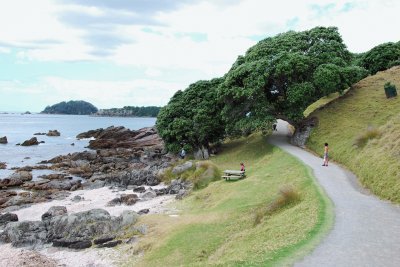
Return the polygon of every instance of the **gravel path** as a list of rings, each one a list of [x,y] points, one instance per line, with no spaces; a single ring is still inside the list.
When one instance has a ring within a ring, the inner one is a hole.
[[[270,142],[298,158],[313,169],[315,176],[334,204],[335,222],[332,230],[316,248],[312,253],[295,264],[295,266],[339,266],[343,267],[374,266],[400,266],[400,208],[369,194],[358,185],[357,179],[354,175],[335,164],[330,163],[328,167],[323,167],[321,159],[304,150],[289,144],[287,138],[287,123],[279,120],[278,131],[271,136]]]

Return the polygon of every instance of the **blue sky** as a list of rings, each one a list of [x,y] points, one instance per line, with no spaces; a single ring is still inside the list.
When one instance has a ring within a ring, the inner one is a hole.
[[[400,12],[400,2],[393,0],[341,0],[337,1],[321,0],[278,1],[258,0],[173,1],[135,0],[37,0],[33,1],[17,0],[0,0],[0,111],[42,111],[45,106],[68,100],[86,100],[101,108],[121,107],[128,105],[165,105],[175,92],[198,80],[223,76],[236,58],[261,39],[288,30],[305,30],[317,26],[337,26],[350,51],[363,52],[380,43],[400,40],[397,17]]]

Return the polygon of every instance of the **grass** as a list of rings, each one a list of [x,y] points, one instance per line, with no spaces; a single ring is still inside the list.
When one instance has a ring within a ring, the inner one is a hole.
[[[184,200],[176,203],[179,216],[157,215],[141,216],[139,223],[147,225],[149,231],[138,244],[123,252],[131,257],[123,266],[194,266],[255,266],[288,265],[311,249],[328,229],[332,221],[332,215],[330,203],[323,195],[316,185],[310,170],[294,158],[277,148],[268,145],[264,137],[256,134],[245,139],[231,141],[224,145],[224,152],[211,160],[220,169],[238,169],[240,161],[245,163],[247,178],[237,181],[227,182],[222,180],[211,183],[206,188],[195,191]],[[259,223],[255,224],[255,218],[260,210],[266,211],[259,219]]]
[[[400,204],[400,97],[387,99],[384,90],[384,83],[390,82],[400,89],[400,67],[395,67],[391,69],[366,78],[356,84],[342,97],[313,112],[308,116],[316,116],[319,120],[319,124],[313,131],[307,143],[308,148],[322,155],[324,142],[328,142],[330,147],[330,157],[334,160],[345,165],[358,176],[362,184],[381,198],[390,200]]]

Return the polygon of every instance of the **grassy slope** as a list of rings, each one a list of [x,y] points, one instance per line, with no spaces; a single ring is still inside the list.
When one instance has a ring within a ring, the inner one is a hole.
[[[323,142],[329,142],[331,158],[347,166],[359,177],[363,185],[371,189],[374,194],[400,204],[400,97],[386,99],[383,88],[385,83],[389,81],[395,84],[400,94],[400,67],[395,67],[391,69],[366,78],[358,83],[345,95],[330,103],[323,108],[309,114],[319,118],[319,125],[312,133],[306,146],[319,154],[323,153]],[[366,134],[369,128],[376,128],[381,135],[369,140],[364,147],[354,145],[357,138]]]
[[[149,233],[143,237],[138,246],[128,253],[134,254],[144,250],[146,255],[138,259],[134,257],[125,266],[129,266],[135,262],[139,266],[202,266],[206,265],[221,266],[267,266],[279,262],[280,265],[294,260],[294,258],[309,251],[331,224],[332,218],[330,203],[321,193],[308,169],[297,160],[282,151],[267,144],[264,137],[256,136],[228,143],[224,148],[224,152],[213,160],[221,169],[237,169],[241,161],[245,162],[247,170],[247,179],[235,182],[218,181],[210,184],[207,188],[195,192],[189,197],[178,203],[181,216],[154,215],[142,216],[140,222],[149,226]],[[280,210],[269,216],[263,218],[259,224],[254,225],[256,211],[266,207],[267,203],[275,198],[281,186],[286,184],[293,185],[301,194],[301,201]]]

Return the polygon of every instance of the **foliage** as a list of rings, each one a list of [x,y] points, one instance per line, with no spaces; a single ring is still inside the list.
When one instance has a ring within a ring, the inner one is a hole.
[[[354,145],[360,148],[366,145],[366,143],[370,140],[375,138],[379,138],[381,135],[381,134],[380,130],[374,127],[368,127],[365,131],[358,136],[357,137],[354,142]]]
[[[220,113],[221,105],[217,100],[217,88],[223,79],[214,79],[210,81],[199,81],[190,85],[185,91],[179,91],[172,97],[167,105],[161,109],[157,117],[156,126],[160,135],[164,140],[169,151],[177,152],[183,146],[188,152],[203,147],[208,148],[211,143],[217,142],[223,137],[224,127]]]
[[[341,92],[353,83],[366,76],[367,72],[363,68],[351,65],[352,55],[346,48],[336,27],[318,27],[308,31],[300,32],[289,32],[265,39],[249,49],[244,56],[239,57],[225,77],[219,91],[220,96],[224,103],[223,116],[227,124],[227,129],[240,129],[244,132],[251,131],[270,126],[278,117],[294,123],[298,122],[303,119],[303,112],[307,106],[323,96],[337,91]]]
[[[400,65],[400,42],[395,43],[389,42],[387,43],[381,44],[373,48],[369,51],[364,54],[362,58],[360,63],[362,67],[366,68],[370,73],[370,74],[374,74],[379,71],[385,70],[391,67],[396,65]]]
[[[161,108],[162,107],[152,106],[126,106],[122,108],[101,109],[98,111],[96,115],[103,116],[111,116],[130,117],[157,117],[158,114]]]
[[[92,114],[97,112],[99,110],[93,105],[85,101],[70,101],[66,102],[64,101],[57,104],[51,106],[47,106],[41,113],[52,114],[68,114],[83,115],[87,115]]]

